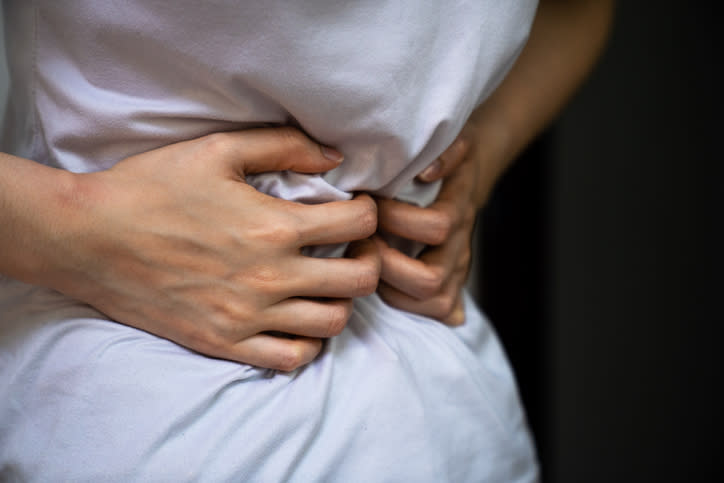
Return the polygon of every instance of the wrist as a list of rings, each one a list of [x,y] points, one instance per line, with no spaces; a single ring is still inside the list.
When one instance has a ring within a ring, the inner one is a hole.
[[[25,159],[3,155],[0,164],[4,178],[0,183],[0,221],[4,229],[0,235],[0,272],[14,278],[28,283],[53,287],[59,260],[66,256],[68,233],[80,217],[75,206],[78,202],[76,186],[79,175],[50,167]],[[65,239],[66,250],[59,248]]]

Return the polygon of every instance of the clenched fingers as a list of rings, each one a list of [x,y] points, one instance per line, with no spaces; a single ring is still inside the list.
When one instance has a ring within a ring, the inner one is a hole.
[[[468,230],[474,224],[475,214],[475,206],[473,202],[473,181],[468,171],[473,167],[472,163],[464,162],[458,171],[446,179],[436,201],[431,205],[424,208],[394,200],[378,200],[378,222],[380,229],[407,239],[415,240],[430,245],[439,245],[445,243],[450,236],[462,228]]]
[[[352,312],[353,299],[318,299],[290,298],[271,307],[265,313],[264,322],[265,330],[272,330],[285,333],[317,338],[327,338],[339,335],[345,326]]]
[[[217,165],[234,172],[242,178],[247,174],[289,170],[305,173],[317,173],[327,171],[339,165],[343,160],[342,154],[331,148],[317,144],[297,129],[289,127],[280,128],[263,128],[244,131],[239,131],[215,133],[199,139],[200,147]]]
[[[382,260],[381,283],[377,291],[390,305],[437,319],[449,325],[458,325],[464,321],[460,296],[469,268],[471,250],[466,235],[459,233],[442,246],[428,249],[419,259],[412,258],[387,245],[381,238],[375,237]]]
[[[286,372],[294,370],[312,361],[319,353],[324,345],[321,339],[302,337],[283,337],[266,334],[257,334],[227,347],[217,356],[257,366]]]
[[[377,230],[377,206],[374,201],[369,195],[364,194],[356,196],[353,200],[323,203],[316,205],[299,205],[290,213],[297,218],[301,246],[341,243],[368,238]]]
[[[445,201],[437,201],[429,207],[425,208],[394,200],[379,199],[378,204],[378,218],[379,228],[387,232],[404,238],[421,242],[430,245],[438,245],[444,243],[459,224],[460,216],[452,203]]]
[[[467,273],[470,260],[470,247],[466,238],[462,233],[458,233],[447,243],[439,247],[429,248],[418,258],[413,258],[390,246],[378,236],[374,238],[380,253],[382,267],[380,279],[415,298],[421,299],[431,297],[438,293],[455,272]]]
[[[406,311],[436,319],[448,325],[454,326],[461,325],[465,319],[460,288],[464,279],[458,274],[449,280],[444,289],[430,298],[418,299],[398,290],[385,282],[381,282],[378,288],[378,293],[388,304]]]
[[[418,176],[419,181],[430,182],[447,177],[451,173],[453,173],[460,163],[464,160],[468,153],[471,145],[466,136],[461,133],[445,151]]]
[[[351,298],[369,295],[374,292],[378,284],[381,268],[381,263],[378,251],[374,242],[369,239],[352,242],[347,254],[348,258],[331,258],[327,259],[301,256],[291,259],[289,268],[294,277],[286,284],[287,296],[342,298]]]

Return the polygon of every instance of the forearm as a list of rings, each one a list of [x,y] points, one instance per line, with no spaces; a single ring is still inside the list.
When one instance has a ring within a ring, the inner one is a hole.
[[[47,248],[52,244],[57,244],[62,236],[60,228],[70,224],[75,215],[69,207],[77,194],[73,188],[75,174],[48,167],[32,161],[0,153],[0,273],[17,279],[36,284],[46,285],[49,281],[43,279],[50,274],[47,257]]]
[[[529,40],[509,74],[491,96],[471,117],[480,146],[496,144],[500,152],[483,157],[489,162],[494,159],[497,164],[480,170],[481,185],[488,187],[502,173],[511,161],[552,119],[563,107],[592,68],[604,45],[612,19],[613,0],[542,0],[533,25]]]

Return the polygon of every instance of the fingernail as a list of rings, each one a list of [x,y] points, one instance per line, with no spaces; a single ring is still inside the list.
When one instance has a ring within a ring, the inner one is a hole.
[[[339,164],[343,161],[344,157],[340,152],[332,148],[325,146],[321,146],[321,151],[324,157]]]
[[[436,176],[440,173],[442,166],[440,161],[437,158],[433,163],[426,168],[418,177],[421,181],[430,181],[434,180]]]

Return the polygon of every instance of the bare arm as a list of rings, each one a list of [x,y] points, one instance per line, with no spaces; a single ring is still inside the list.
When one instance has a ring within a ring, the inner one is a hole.
[[[319,146],[294,129],[279,128],[215,134],[171,145],[125,159],[109,170],[87,174],[75,174],[43,166],[29,160],[1,154],[0,160],[0,273],[37,285],[49,287],[94,306],[113,320],[162,336],[204,354],[287,371],[311,361],[321,349],[321,339],[339,334],[351,313],[351,298],[371,293],[377,285],[380,263],[372,241],[359,241],[346,259],[318,259],[302,256],[300,247],[367,239],[376,229],[375,203],[366,194],[353,200],[306,206],[261,194],[244,182],[244,174],[291,169],[312,174],[337,167],[342,156]],[[268,332],[283,332],[297,337],[277,337]]]
[[[590,71],[601,52],[611,25],[613,9],[613,0],[542,0],[531,33],[530,39],[508,76],[490,98],[472,116],[471,121],[477,125],[472,135],[484,142],[497,135],[502,139],[501,152],[495,156],[488,156],[487,168],[481,170],[479,180],[485,194],[477,203],[483,203],[490,188],[507,166],[520,152],[562,109]]]
[[[472,115],[460,136],[442,156],[419,176],[424,181],[446,178],[437,202],[425,209],[390,200],[379,200],[379,222],[382,229],[404,237],[424,242],[431,246],[419,259],[412,259],[389,247],[381,240],[377,240],[383,259],[382,282],[378,290],[383,298],[392,305],[439,319],[451,325],[458,325],[465,320],[459,293],[469,270],[470,243],[475,211],[483,206],[494,184],[510,163],[563,107],[592,68],[604,45],[612,21],[613,0],[542,0],[528,42],[511,71],[494,93]]]

